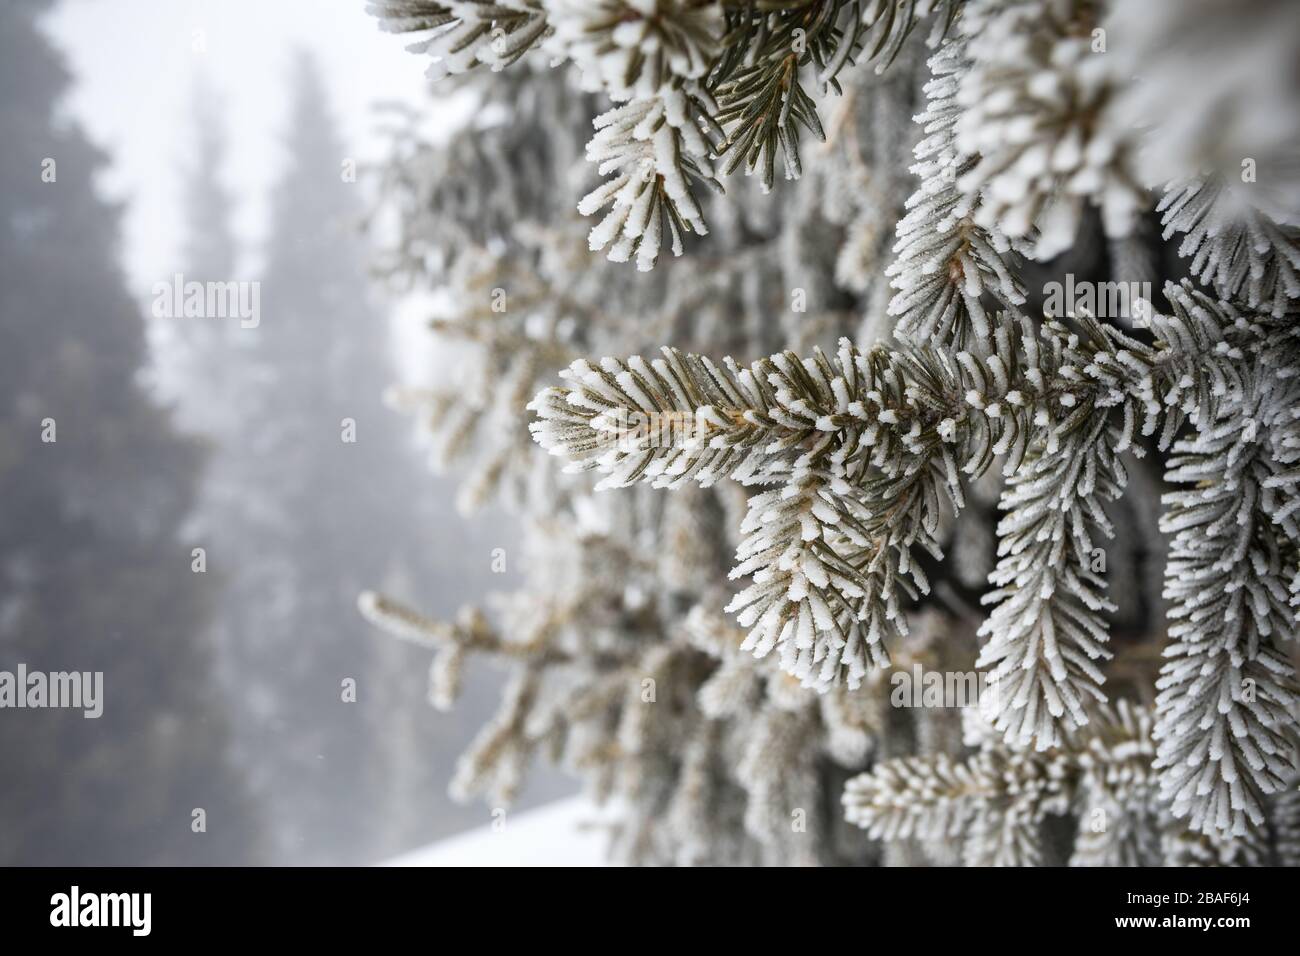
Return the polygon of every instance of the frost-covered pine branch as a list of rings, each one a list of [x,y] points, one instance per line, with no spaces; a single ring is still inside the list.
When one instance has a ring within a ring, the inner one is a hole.
[[[1221,402],[1217,414],[1198,423],[1196,434],[1176,444],[1166,479],[1183,489],[1166,494],[1162,530],[1174,536],[1166,571],[1166,596],[1171,602],[1170,644],[1158,683],[1157,718],[1162,789],[1177,816],[1189,816],[1195,830],[1243,835],[1264,821],[1263,797],[1280,791],[1297,772],[1295,713],[1300,703],[1288,647],[1299,629],[1289,590],[1299,559],[1294,474],[1286,474],[1285,455],[1275,453],[1277,426],[1294,430],[1300,335],[1289,320],[1269,334],[1266,346],[1243,371],[1241,382]]]
[[[1279,224],[1250,205],[1243,193],[1246,188],[1222,181],[1193,179],[1170,187],[1158,206],[1165,228],[1165,238],[1182,235],[1179,253],[1189,260],[1189,270],[1204,284],[1214,289],[1221,299],[1237,302],[1248,309],[1265,311],[1280,319],[1300,300],[1300,224]]]
[[[1119,84],[1106,59],[1106,39],[1098,21],[1099,5],[1089,0],[971,0],[962,13],[962,28],[970,38],[967,51],[973,66],[961,76],[956,98],[961,110],[955,125],[957,148],[976,160],[958,179],[958,189],[969,199],[983,197],[974,219],[985,228],[994,228],[1015,241],[1034,237],[1033,256],[1049,259],[1073,244],[1086,199],[1098,208],[1108,235],[1126,236],[1146,201],[1134,165],[1132,135],[1106,115]]]
[[[434,59],[428,75],[434,79],[468,70],[480,64],[499,70],[513,63],[539,44],[551,31],[541,0],[367,0],[367,11],[379,19],[382,29],[393,33],[416,34],[421,37],[407,48],[412,52],[428,54]]]
[[[1056,540],[1056,554],[1082,563],[1073,571],[1038,579],[1029,630],[1000,636],[988,658],[1022,670],[1041,655],[1043,671],[1008,699],[1009,710],[1032,706],[1026,729],[1007,732],[1050,746],[1054,733],[1046,715],[1082,717],[1080,695],[1096,694],[1096,675],[1085,659],[1098,656],[1102,624],[1079,611],[1105,607],[1096,590],[1089,523],[1106,525],[1094,496],[1115,497],[1123,483],[1114,456],[1157,428],[1166,407],[1172,422],[1204,400],[1216,366],[1202,355],[1222,345],[1222,332],[1207,315],[1159,318],[1170,339],[1196,350],[1187,354],[1149,346],[1092,322],[1086,341],[1058,323],[1001,320],[988,358],[928,345],[863,352],[843,341],[836,356],[778,354],[746,368],[665,349],[661,359],[577,361],[564,374],[572,387],[543,391],[531,405],[540,419],[531,427],[538,442],[579,469],[604,472],[599,488],[645,482],[672,489],[692,479],[707,487],[724,478],[778,487],[753,499],[735,576],[752,576],[753,584],[733,601],[756,655],[778,649],[790,672],[818,688],[831,685],[843,664],[851,685],[859,681],[869,661],[886,662],[888,638],[907,631],[899,600],[930,589],[917,555],[941,556],[935,537],[941,510],[959,508],[964,500],[960,472],[980,474],[1000,455],[1005,473],[1042,468],[1024,487],[1052,487],[1041,505],[1029,500],[1002,528],[1010,536],[1035,515],[1061,508],[1064,516],[1033,531]],[[1017,567],[1023,545],[1006,536],[1011,557],[993,579],[1004,587],[1035,571]],[[1013,617],[1023,598],[1004,590],[1008,612]]]
[[[701,185],[721,189],[713,170],[714,159],[725,159],[728,173],[743,165],[748,173],[758,171],[765,189],[771,188],[779,152],[786,179],[800,176],[799,141],[801,128],[824,138],[816,100],[807,90],[839,89],[838,73],[859,60],[892,61],[920,18],[933,18],[931,42],[939,42],[956,15],[959,0],[799,0],[770,8],[708,0],[409,0],[370,0],[369,8],[387,31],[423,35],[410,49],[433,56],[432,74],[461,73],[483,63],[498,71],[543,46],[555,60],[574,63],[586,89],[606,94],[615,107],[595,117],[587,154],[605,180],[577,205],[583,215],[605,214],[589,235],[593,250],[606,250],[613,261],[636,260],[639,270],[652,269],[664,244],[681,256],[684,235],[708,233],[698,192]]]
[[[1112,4],[1103,21],[1106,35],[1124,40],[1110,52],[1110,74],[1122,84],[1110,113],[1113,128],[1144,131],[1135,155],[1139,175],[1146,186],[1165,190],[1160,204],[1166,237],[1182,236],[1179,254],[1189,260],[1189,270],[1222,299],[1279,317],[1294,310],[1300,294],[1300,163],[1300,122],[1293,107],[1298,88],[1290,67],[1300,55],[1300,17],[1286,0],[1260,0],[1244,18],[1238,5],[1222,0],[1154,0],[1145,4]]]
[[[887,311],[897,317],[896,334],[920,343],[937,336],[963,345],[987,340],[991,325],[985,303],[986,296],[1009,310],[1024,303],[1024,294],[1013,274],[1011,242],[994,226],[988,229],[975,220],[980,195],[964,195],[958,188],[958,179],[969,170],[975,158],[958,150],[954,125],[962,114],[957,100],[959,85],[969,66],[966,39],[958,37],[943,46],[928,62],[933,76],[926,85],[927,108],[917,119],[925,135],[915,149],[917,162],[912,169],[921,182],[907,202],[907,213],[897,222],[896,258],[886,271],[895,292]]]
[[[724,134],[715,151],[725,160],[727,174],[743,166],[747,175],[758,172],[765,192],[773,187],[779,152],[785,179],[798,179],[802,174],[799,146],[803,130],[824,141],[826,137],[813,93],[839,87],[838,73],[858,61],[875,60],[882,71],[894,60],[919,19],[936,13],[931,42],[940,40],[956,15],[958,3],[951,0],[904,0],[900,3],[880,0],[807,0],[773,6],[769,10],[741,3],[727,9],[723,51],[710,71],[709,82],[719,106],[712,120]]]
[[[1115,610],[1105,593],[1106,584],[1098,564],[1104,541],[1114,533],[1102,505],[1120,496],[1127,478],[1117,450],[1124,436],[1103,413],[1068,430],[1053,454],[1045,447],[1030,455],[1010,479],[1001,505],[1008,512],[998,527],[1000,562],[989,578],[995,589],[983,599],[995,606],[980,631],[988,638],[977,663],[987,670],[994,698],[990,705],[995,726],[1018,745],[1046,749],[1059,744],[1062,731],[1086,724],[1090,707],[1107,698],[1100,687],[1105,679],[1098,663],[1109,658],[1106,612]]]
[[[589,90],[603,90],[618,106],[594,119],[596,133],[587,146],[587,157],[607,180],[581,200],[578,207],[585,216],[608,209],[589,236],[592,250],[608,248],[611,260],[626,261],[635,255],[639,270],[651,269],[666,238],[675,256],[682,254],[684,232],[707,233],[695,185],[716,185],[707,157],[711,149],[700,127],[715,108],[702,82],[715,54],[722,16],[717,6],[684,0],[641,3],[624,0],[554,0],[551,5],[558,50],[576,64]]]
[[[1254,865],[1294,858],[1297,705],[1292,667],[1300,599],[1300,351],[1296,345],[1295,114],[1286,78],[1300,18],[1271,0],[1247,23],[1226,0],[916,2],[801,0],[769,5],[679,0],[497,4],[493,17],[541,11],[537,46],[574,69],[465,73],[484,110],[458,141],[415,140],[385,174],[401,220],[390,273],[444,296],[434,334],[469,348],[470,388],[441,375],[404,393],[417,414],[441,411],[447,461],[482,461],[469,498],[513,501],[536,553],[521,588],[478,615],[435,624],[435,684],[444,703],[467,654],[494,656],[514,675],[501,712],[465,762],[462,791],[512,790],[527,762],[547,754],[626,809],[616,838],[622,858],[643,862],[949,862],[1088,865]],[[893,707],[886,686],[903,668],[920,665],[982,673],[982,708],[963,742],[952,710]],[[1118,314],[1044,305],[1049,281],[1152,282],[1151,306]],[[593,194],[578,152],[601,96],[612,102],[589,148],[611,178]],[[647,266],[691,231],[692,252],[645,275],[607,265],[590,247]],[[827,811],[852,776],[846,806],[855,828]],[[642,680],[672,691],[646,708]],[[1258,159],[1259,182],[1242,178],[1244,157]],[[567,211],[603,214],[595,232]],[[538,444],[571,467],[550,470]],[[779,171],[799,178],[766,194]],[[1220,50],[1232,69],[1206,70]]]
[[[1071,816],[1084,839],[1073,863],[1099,865],[1151,861],[1125,832],[1117,832],[1135,807],[1146,812],[1152,792],[1151,716],[1122,702],[1116,708],[1102,708],[1086,732],[1073,731],[1061,740],[1063,746],[1043,753],[1008,748],[997,734],[976,729],[977,752],[966,760],[954,759],[944,754],[886,761],[849,782],[843,795],[847,818],[876,838],[889,841],[913,837],[933,842],[960,840],[966,865],[1025,866],[1054,862],[1044,826],[1048,817]],[[1100,820],[1106,839],[1084,838]]]

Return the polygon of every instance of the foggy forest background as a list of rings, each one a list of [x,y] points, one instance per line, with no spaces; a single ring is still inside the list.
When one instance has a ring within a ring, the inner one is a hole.
[[[108,158],[60,108],[74,79],[41,25],[54,3],[25,0],[0,5],[0,307],[0,669],[104,671],[105,708],[96,721],[75,710],[9,710],[0,715],[0,864],[310,864],[370,862],[490,820],[488,806],[454,804],[445,792],[455,758],[493,709],[498,675],[475,671],[454,714],[437,714],[424,704],[427,654],[370,629],[356,610],[357,593],[374,586],[448,616],[467,599],[509,586],[517,567],[493,573],[493,548],[510,549],[513,529],[501,514],[465,523],[455,515],[451,478],[432,477],[410,421],[384,405],[383,390],[397,378],[384,285],[369,266],[363,186],[340,175],[341,148],[319,62],[299,52],[280,95],[290,103],[280,140],[288,159],[276,186],[258,275],[239,272],[248,255],[231,226],[235,198],[223,177],[229,136],[220,95],[203,81],[192,85],[191,127],[177,130],[175,157],[184,181],[181,253],[159,279],[260,281],[262,319],[255,329],[231,320],[156,318],[123,279],[120,207],[104,199],[95,184]],[[520,803],[525,806],[564,791],[555,777],[541,777]],[[58,157],[55,183],[39,175],[45,157]],[[57,420],[57,442],[42,441],[42,420]],[[191,830],[193,809],[205,810],[206,832]],[[343,419],[355,421],[355,443],[339,437]]]

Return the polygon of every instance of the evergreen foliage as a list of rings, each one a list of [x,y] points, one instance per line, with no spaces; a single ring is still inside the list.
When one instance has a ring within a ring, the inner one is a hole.
[[[475,613],[453,628],[367,595],[368,613],[442,649],[441,662],[478,650],[516,662],[517,682],[469,768],[498,765],[510,781],[541,742],[598,790],[627,802],[625,856],[645,862],[951,862],[954,836],[966,864],[1257,864],[1293,860],[1298,708],[1294,663],[1300,604],[1298,191],[1292,190],[1295,88],[1282,80],[1300,40],[1297,11],[1271,2],[1239,27],[1226,2],[1127,4],[1074,0],[968,0],[964,3],[542,1],[526,5],[534,43],[569,73],[518,62],[514,79],[469,73],[459,81],[508,117],[398,158],[386,177],[405,182],[509,142],[505,188],[544,173],[557,195],[528,196],[513,217],[490,190],[430,181],[388,198],[403,226],[456,271],[406,259],[396,272],[443,289],[460,312],[455,331],[483,341],[484,377],[510,430],[510,472],[534,476],[515,501],[550,541],[510,608],[532,608],[522,628]],[[888,706],[892,680],[917,663],[951,672],[978,669],[988,686],[962,723],[941,707]],[[1217,105],[1269,93],[1256,115],[1213,136],[1188,65],[1209,48],[1242,65],[1204,82]],[[445,43],[484,7],[433,3],[451,21],[411,20],[412,3],[371,3],[391,29],[432,29],[434,56],[458,70],[471,64]],[[1078,275],[1089,286],[1145,280],[1154,288],[1120,308],[1052,302],[1048,284]],[[608,180],[591,193],[563,140],[577,116],[597,116],[588,154]],[[568,462],[563,474],[541,475],[521,439],[525,423],[539,446]],[[589,252],[654,268],[664,240],[682,257],[640,277]],[[571,208],[604,215],[583,249]],[[529,294],[489,318],[485,289]],[[573,84],[614,104],[605,114],[578,103]],[[468,395],[447,382],[442,407],[454,410]],[[467,444],[502,444],[503,428]],[[515,404],[532,390],[530,423]]]

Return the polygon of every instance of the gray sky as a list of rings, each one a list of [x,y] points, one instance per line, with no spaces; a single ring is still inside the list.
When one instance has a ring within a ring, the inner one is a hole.
[[[361,161],[376,156],[383,142],[374,138],[370,107],[377,100],[421,101],[428,82],[423,76],[428,59],[405,52],[405,38],[380,33],[363,0],[65,0],[46,24],[52,39],[64,52],[77,81],[65,106],[109,155],[110,168],[99,184],[107,196],[126,201],[122,258],[133,293],[143,296],[176,266],[180,236],[181,173],[191,137],[190,98],[194,76],[205,72],[222,97],[230,137],[227,182],[239,203],[235,227],[241,238],[256,243],[264,236],[268,190],[282,166],[281,127],[289,97],[285,82],[296,49],[316,54],[331,90],[333,108],[347,154]]]

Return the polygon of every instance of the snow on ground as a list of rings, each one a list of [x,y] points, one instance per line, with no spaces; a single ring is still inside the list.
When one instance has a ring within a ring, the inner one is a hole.
[[[476,866],[604,866],[607,831],[600,823],[611,819],[611,810],[596,807],[584,797],[575,797],[517,814],[507,813],[488,825],[404,854],[387,861],[382,865],[402,867]]]

